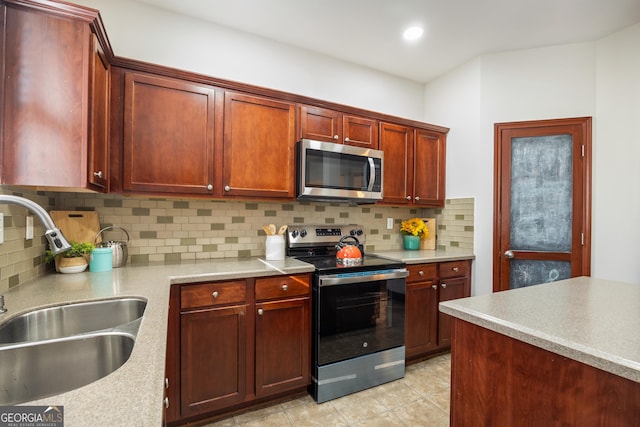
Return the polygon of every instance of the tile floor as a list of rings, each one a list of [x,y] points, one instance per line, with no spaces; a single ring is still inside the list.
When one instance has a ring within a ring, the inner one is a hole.
[[[307,396],[288,401],[269,407],[245,413],[204,426],[207,427],[256,426],[263,427],[309,427],[316,426],[329,427],[382,426],[386,427],[399,426],[416,426],[434,427],[449,426],[450,379],[450,354],[445,354],[407,367],[405,377],[399,380],[320,404],[315,403],[311,397]]]

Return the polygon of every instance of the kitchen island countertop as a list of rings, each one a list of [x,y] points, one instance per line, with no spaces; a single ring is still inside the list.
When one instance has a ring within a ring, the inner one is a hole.
[[[586,277],[580,277],[518,289],[440,303],[440,310],[459,319],[524,342],[633,381],[640,382],[640,304],[640,284],[629,284]]]

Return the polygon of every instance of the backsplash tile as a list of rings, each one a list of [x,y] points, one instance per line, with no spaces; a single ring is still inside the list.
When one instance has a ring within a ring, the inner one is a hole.
[[[284,224],[334,224],[355,223],[364,225],[367,234],[366,251],[396,250],[401,247],[400,222],[411,217],[435,217],[437,222],[437,244],[439,248],[454,247],[473,249],[474,198],[447,200],[444,209],[423,209],[392,207],[374,205],[358,206],[353,205],[304,202],[267,202],[215,201],[203,199],[183,199],[132,197],[91,193],[61,193],[28,191],[21,188],[0,186],[0,193],[22,195],[37,202],[48,210],[96,210],[99,214],[101,227],[113,225],[123,227],[129,232],[131,240],[128,245],[129,262],[133,264],[155,262],[177,262],[185,260],[264,256],[265,235],[261,225],[272,223],[278,228]],[[43,257],[46,247],[43,225],[35,220],[34,241],[24,241],[26,210],[18,205],[0,205],[0,211],[5,213],[5,243],[0,246],[0,291],[46,273]],[[127,237],[120,230],[105,230],[103,237],[109,240],[123,240]],[[386,218],[394,218],[394,230],[386,230]]]

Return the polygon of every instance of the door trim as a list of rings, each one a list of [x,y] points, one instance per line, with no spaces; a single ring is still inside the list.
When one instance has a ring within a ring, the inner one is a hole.
[[[579,117],[573,118],[499,123],[494,123],[494,186],[493,265],[493,292],[509,289],[500,286],[502,250],[501,244],[502,213],[501,213],[503,171],[501,167],[503,158],[502,145],[502,135],[505,130],[546,127],[581,126],[583,138],[582,186],[581,190],[582,204],[580,210],[582,217],[582,232],[584,236],[580,249],[581,264],[576,270],[572,265],[572,276],[589,276],[591,264],[591,207],[592,177],[592,117]]]

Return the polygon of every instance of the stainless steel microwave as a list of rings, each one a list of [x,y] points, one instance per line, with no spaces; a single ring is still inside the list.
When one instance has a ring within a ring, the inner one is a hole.
[[[384,156],[382,151],[340,144],[304,139],[297,142],[296,150],[297,154],[297,199],[336,201],[352,201],[358,203],[371,203],[383,199],[383,172]]]

